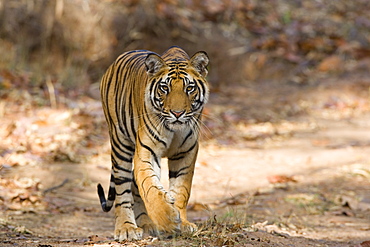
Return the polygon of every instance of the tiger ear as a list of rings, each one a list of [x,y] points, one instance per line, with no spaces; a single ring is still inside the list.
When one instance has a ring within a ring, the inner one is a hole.
[[[163,59],[156,54],[152,53],[147,56],[145,60],[145,63],[148,75],[152,76],[156,74],[159,71],[166,65]]]
[[[204,77],[208,74],[207,66],[209,62],[209,58],[206,52],[202,51],[199,51],[192,56],[190,60],[190,64]]]

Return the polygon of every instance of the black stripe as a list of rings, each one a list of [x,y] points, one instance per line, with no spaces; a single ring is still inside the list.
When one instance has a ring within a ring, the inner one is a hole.
[[[172,71],[168,73],[167,76],[169,76],[169,77],[173,75],[174,74],[176,74],[176,71]]]
[[[125,139],[122,140],[118,138],[117,130],[115,125],[111,125],[109,129],[110,130],[111,138],[111,143],[114,139],[114,144],[119,147],[120,147],[120,149],[128,155],[132,156],[135,150],[134,144],[135,143],[131,142],[132,145],[127,145],[122,141],[125,140],[127,141],[125,142],[129,142],[129,140]],[[119,128],[121,132],[124,136],[127,136],[128,133],[122,132],[122,130],[123,129]],[[112,129],[116,130],[115,131],[113,134]],[[124,151],[123,148],[126,150],[128,151]]]
[[[129,221],[125,221],[124,224],[128,224],[135,225],[135,223]]]
[[[148,130],[149,134],[156,140],[161,143],[167,148],[167,143],[159,138],[159,136],[155,134],[152,128],[150,128],[146,122],[145,117],[144,119],[144,123],[147,128],[145,129]],[[154,144],[156,144],[155,142]]]
[[[121,206],[125,204],[130,204],[130,206],[126,206],[123,208],[132,208],[132,204],[131,201],[124,201],[120,203],[116,203],[115,206],[116,208]]]
[[[134,187],[138,189],[138,186],[135,179],[133,179],[132,185],[133,183]]]
[[[138,51],[125,53],[123,61],[121,63],[117,63],[117,74],[120,78],[116,80],[116,85],[123,85],[115,90],[115,95],[123,97],[123,95],[130,95],[126,99],[122,104],[116,104],[115,112],[119,119],[123,117],[127,119],[127,121],[120,121],[121,123],[119,126],[122,132],[125,133],[126,137],[130,138],[131,142],[135,142],[136,136],[134,121],[132,119],[129,123],[129,119],[133,116],[132,97],[133,93],[132,91],[134,88],[132,83],[123,83],[127,81],[132,81],[130,78],[140,67],[145,54],[147,54],[150,52],[143,50]],[[117,90],[120,89],[120,91]]]
[[[154,175],[148,176],[145,178],[143,180],[141,184],[141,187],[144,188],[144,184],[146,180],[151,178],[155,177],[159,178],[158,177],[156,174],[152,174]],[[145,196],[149,193],[150,189],[154,186],[155,187],[157,186],[152,185],[152,187],[151,185],[147,191],[144,191],[144,197],[147,197]]]
[[[112,151],[117,158],[123,161],[131,163],[132,161],[132,157],[128,158],[127,158],[122,155],[116,150],[116,146],[112,146]],[[121,151],[125,153],[124,151],[120,150]],[[113,141],[114,143],[114,140]]]
[[[152,175],[145,177],[142,182],[142,188],[144,188],[144,184],[146,180],[152,178],[153,177],[157,177],[157,178],[159,177],[155,174],[152,174]]]
[[[169,179],[174,178],[180,177],[180,176],[188,174],[187,172],[180,173],[179,171],[169,171]]]
[[[167,124],[162,125],[164,126],[164,128],[170,132],[174,132],[174,130],[168,127]]]
[[[115,108],[115,115],[120,119],[122,115],[121,108],[125,109],[125,105],[117,104],[118,100],[118,96],[122,94],[127,86],[125,82],[125,77],[127,76],[127,72],[125,73],[124,71],[127,66],[128,68],[128,64],[131,60],[131,58],[126,59],[126,57],[130,54],[126,54],[122,57],[122,61],[118,60],[116,64],[116,72],[115,85],[116,87],[114,91],[115,93],[115,99],[112,99],[116,101]],[[122,121],[122,123],[118,125],[122,133],[125,133],[126,136],[129,136],[128,131],[128,127],[126,123],[126,121]]]
[[[120,142],[120,146],[122,146],[129,151],[133,153],[135,152],[135,147],[134,146],[126,145],[119,141]]]
[[[146,190],[146,195],[148,195],[151,189],[154,188],[160,191],[163,190],[163,187],[159,187],[155,185],[151,185],[147,191]]]
[[[147,171],[148,170],[152,170],[154,173],[154,168],[153,168],[151,163],[147,161],[143,161],[143,162],[148,163],[152,166],[149,167],[144,169],[139,169],[138,172]]]
[[[125,190],[121,193],[116,193],[117,196],[122,196],[124,194],[128,194],[132,192],[130,189],[126,189],[128,190]]]
[[[179,147],[180,148],[184,145],[190,136],[192,136],[193,132],[194,131],[190,130],[186,137],[185,137],[183,141]]]
[[[179,160],[185,157],[187,153],[188,153],[195,148],[198,143],[196,141],[193,146],[192,146],[187,150],[183,152],[178,153],[167,159],[172,160]]]
[[[131,183],[132,181],[132,179],[131,178],[123,177],[121,178],[114,178],[114,183],[117,185],[121,185],[125,183]]]
[[[113,166],[115,169],[129,173],[132,173],[132,170],[124,168],[118,165],[117,161],[112,157],[112,162]]]
[[[135,150],[134,145],[127,145],[122,142],[118,137],[117,131],[110,136],[112,136],[111,141],[113,142],[112,144],[118,147],[119,147],[120,150],[129,156],[132,156]],[[124,149],[126,150],[123,150]]]
[[[160,165],[158,161],[159,161],[157,156],[153,150],[148,146],[142,143],[140,137],[138,137],[139,144],[144,148],[148,150],[154,158],[155,161],[159,168],[160,168]]]
[[[179,160],[185,157],[188,152],[189,152],[196,147],[197,143],[196,141],[193,146],[190,147],[187,151],[181,152],[176,154],[171,157],[168,158],[168,160]]]
[[[142,216],[147,215],[147,213],[143,212],[141,213],[137,216],[136,216],[135,220],[137,220]]]
[[[129,96],[129,102],[127,102],[131,105],[128,105],[129,110],[129,114],[130,118],[128,119],[126,119],[126,121],[130,121],[131,132],[133,133],[133,137],[130,139],[134,142],[136,139],[136,131],[134,121],[135,121],[133,110],[134,104],[133,106],[134,102],[132,99],[133,92],[131,91],[130,95]]]
[[[156,110],[161,111],[162,109],[160,108],[161,102],[158,98],[157,99],[155,95],[154,97],[150,97],[150,98],[152,105]],[[154,79],[150,86],[150,87],[149,91],[151,96],[153,91],[154,92],[154,96],[155,94],[156,89],[157,91],[156,86],[160,83],[162,82],[160,80],[156,81]],[[146,109],[144,106],[144,110]],[[159,101],[158,102],[158,103],[155,102]],[[145,102],[144,103],[145,105]]]
[[[178,173],[177,171],[169,171],[169,178],[171,179],[172,178],[176,178]]]
[[[180,156],[179,156],[168,158],[168,160],[174,160],[172,161],[176,160],[179,160],[184,158],[186,156],[184,155]]]
[[[188,174],[188,172],[182,172],[185,170],[191,167],[192,166],[188,166],[184,167],[180,169],[177,171],[171,171],[170,169],[169,173],[169,177],[170,179],[172,178],[176,178],[180,176]]]
[[[202,90],[201,94],[205,94],[206,93],[206,89],[204,83],[200,80],[199,79],[197,80],[198,86],[202,88]]]
[[[130,136],[133,142],[136,140],[136,135],[135,120],[134,115],[135,117],[134,110],[136,106],[135,107],[135,102],[133,99],[133,95],[135,94],[134,90],[135,90],[134,84],[138,82],[134,80],[131,79],[130,88],[129,92],[129,96],[127,101],[128,107],[129,105],[128,111],[129,109],[130,125],[131,131],[133,135],[134,136]],[[145,57],[144,58],[143,54],[138,54],[132,61],[131,68],[129,69],[133,71],[128,71],[126,74],[131,77],[134,74],[138,72],[139,68],[143,65]]]
[[[144,111],[144,115],[143,119],[145,124],[147,127],[147,129],[154,130],[152,129],[156,129],[156,127],[151,120],[152,119],[148,116],[152,114],[153,113],[148,113],[147,109],[145,106],[143,110]],[[152,127],[151,129],[147,123],[147,119],[148,120],[150,124]],[[153,132],[154,134],[154,131]]]
[[[108,96],[110,89],[110,88],[113,84],[114,87],[117,83],[112,83],[112,81],[114,73],[115,68],[115,64],[112,64],[110,68],[106,75],[107,76],[112,75],[109,77],[109,81],[106,81],[106,78],[103,79],[102,84],[104,83],[105,87],[105,94],[103,97],[103,92],[101,93],[102,97],[102,100],[104,104],[104,113],[109,126],[109,130],[111,133],[112,129],[112,123],[111,125],[112,121],[113,123],[112,114],[109,113],[109,110],[107,106],[108,100]],[[125,130],[121,129],[121,127],[120,125],[120,130],[123,132],[121,133],[125,133]],[[114,79],[117,80],[117,78]]]
[[[152,92],[154,88],[155,84],[156,86],[157,81],[154,79],[151,83],[150,85],[149,92]]]

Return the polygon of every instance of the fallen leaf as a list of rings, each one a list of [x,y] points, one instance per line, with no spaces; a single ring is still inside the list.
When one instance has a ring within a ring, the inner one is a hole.
[[[322,72],[338,71],[339,70],[343,67],[343,62],[342,58],[336,55],[332,55],[322,60],[320,64],[318,65],[317,69]]]
[[[192,203],[188,205],[188,210],[193,211],[200,211],[209,210],[209,206],[205,204],[201,203],[194,202],[196,203]]]
[[[269,183],[274,184],[285,183],[292,182],[296,183],[297,181],[293,176],[279,175],[270,175],[272,176],[268,176],[267,178],[269,182]]]
[[[91,235],[93,236],[89,236],[89,240],[94,242],[98,242],[107,240],[107,238],[105,237],[100,237],[97,235]]]
[[[360,244],[361,247],[370,247],[370,240],[366,241],[365,241]]]

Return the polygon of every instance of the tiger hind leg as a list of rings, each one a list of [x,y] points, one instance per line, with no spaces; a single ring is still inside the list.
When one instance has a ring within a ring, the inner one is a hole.
[[[132,163],[130,155],[125,158],[122,154],[127,154],[128,152],[119,147],[112,145],[112,178],[114,179],[114,183],[116,195],[115,202],[115,227],[114,238],[119,241],[132,240],[138,240],[142,239],[143,229],[137,226],[133,209],[134,204],[134,200],[131,188],[133,182]]]
[[[114,238],[119,241],[130,240],[137,240],[141,239],[143,234],[143,230],[136,226],[135,222],[131,219],[135,217],[132,214],[132,208],[130,211],[130,207],[122,207],[118,204],[116,204],[115,212],[116,218],[115,231]],[[99,197],[103,211],[106,212],[110,211],[116,196],[115,187],[114,183],[111,180],[111,185],[109,189],[108,196],[108,200],[105,199],[104,191],[102,186],[99,183],[97,187]]]

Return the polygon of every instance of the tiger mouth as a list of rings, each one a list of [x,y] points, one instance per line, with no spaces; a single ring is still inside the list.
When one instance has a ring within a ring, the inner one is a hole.
[[[165,123],[167,127],[168,128],[172,130],[175,130],[180,129],[186,126],[187,126],[187,122],[185,121],[176,120],[174,121],[168,121]]]
[[[175,121],[170,124],[181,125],[185,123],[186,122],[182,122],[178,120]]]

